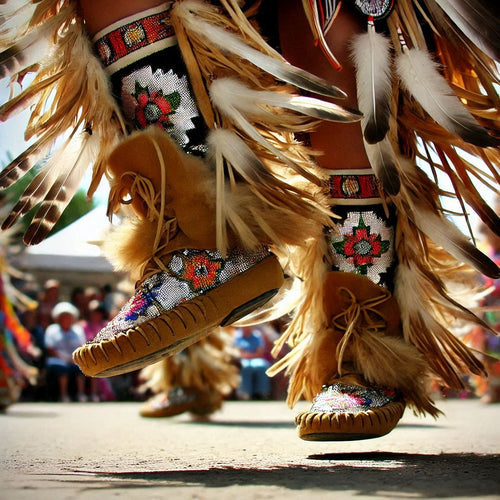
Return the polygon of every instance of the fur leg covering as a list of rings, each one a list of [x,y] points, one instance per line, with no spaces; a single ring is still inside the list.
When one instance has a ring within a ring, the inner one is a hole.
[[[369,279],[351,273],[329,272],[326,277],[323,286],[323,298],[324,324],[312,334],[305,336],[292,352],[290,357],[284,364],[289,364],[288,372],[292,373],[288,401],[291,406],[302,396],[311,401],[325,383],[327,384],[349,372],[359,373],[368,384],[391,387],[400,391],[409,405],[419,413],[427,412],[435,416],[439,413],[426,394],[426,377],[429,371],[427,363],[417,349],[403,340],[399,309],[396,301],[387,290],[372,283]]]
[[[212,249],[216,247],[216,181],[214,171],[200,158],[186,154],[163,132],[156,127],[151,127],[143,132],[137,132],[118,146],[109,157],[108,170],[111,182],[109,213],[117,212],[124,204],[130,205],[136,215],[105,244],[105,251],[117,268],[127,271],[135,269],[151,256],[155,241],[160,231],[162,239],[167,229],[164,225],[166,219],[175,219],[175,241],[171,241],[168,250],[187,248]],[[227,230],[230,235],[229,243],[252,249],[266,243],[272,245],[276,251],[286,253],[289,245],[304,246],[304,235],[321,234],[323,228],[314,217],[315,211],[311,206],[298,213],[294,204],[287,208],[258,196],[243,182],[227,188],[224,203],[224,210],[231,214]]]

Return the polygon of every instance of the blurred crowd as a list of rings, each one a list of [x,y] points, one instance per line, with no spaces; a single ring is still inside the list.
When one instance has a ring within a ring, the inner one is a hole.
[[[38,370],[38,375],[23,383],[19,397],[20,401],[33,401],[90,402],[124,400],[142,400],[147,396],[138,390],[141,384],[137,372],[103,379],[85,377],[73,362],[71,354],[78,347],[94,337],[120,309],[127,299],[127,294],[114,290],[110,284],[100,288],[91,287],[87,288],[76,287],[69,293],[62,293],[60,283],[55,279],[49,279],[39,291],[30,293],[36,306],[30,307],[21,312],[17,311],[18,320],[30,336],[29,348],[19,347],[18,352],[25,362]],[[286,380],[282,377],[271,379],[265,374],[273,359],[271,353],[274,341],[279,337],[282,327],[280,321],[249,327],[231,328],[236,355],[234,362],[240,371],[241,383],[229,398],[243,400],[284,399],[286,392]]]
[[[72,352],[78,347],[94,337],[123,304],[126,299],[125,294],[114,291],[110,285],[99,288],[90,288],[75,287],[67,297],[62,297],[60,284],[56,279],[47,280],[42,289],[33,296],[38,306],[27,309],[19,314],[19,319],[22,325],[29,332],[34,349],[31,353],[20,351],[27,361],[38,369],[37,381],[24,387],[20,399],[36,401],[40,400],[55,401],[108,401],[118,399],[129,399],[134,394],[123,387],[127,383],[133,392],[134,380],[111,381],[111,379],[95,379],[84,377],[80,370],[72,361]]]

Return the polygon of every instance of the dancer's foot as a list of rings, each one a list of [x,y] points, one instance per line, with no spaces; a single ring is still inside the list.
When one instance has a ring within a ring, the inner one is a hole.
[[[156,418],[169,417],[181,414],[188,411],[199,417],[205,417],[213,413],[221,407],[222,403],[222,396],[217,392],[213,392],[201,391],[195,388],[183,388],[177,387],[170,390],[168,394],[164,393],[157,394],[144,403],[141,407],[139,412],[142,417]]]
[[[157,268],[152,272],[148,268],[135,294],[112,321],[91,340],[74,352],[74,360],[87,376],[107,377],[135,370],[153,363],[162,357],[178,352],[209,334],[214,327],[229,325],[263,304],[277,292],[283,281],[283,274],[277,258],[266,249],[262,249],[250,253],[235,249],[224,259],[218,251],[192,250],[181,250],[153,260]]]
[[[345,375],[323,387],[321,391],[315,398],[310,410],[297,415],[295,420],[300,439],[316,441],[336,441],[359,440],[380,437],[390,432],[396,425],[402,416],[406,405],[396,391],[381,386],[371,387],[367,384],[358,375]]]

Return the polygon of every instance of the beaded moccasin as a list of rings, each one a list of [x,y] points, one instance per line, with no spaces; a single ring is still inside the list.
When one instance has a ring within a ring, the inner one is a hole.
[[[160,269],[143,279],[136,292],[115,318],[90,341],[76,351],[72,357],[87,376],[107,377],[131,371],[153,363],[162,357],[178,352],[207,335],[215,327],[229,325],[264,303],[277,292],[283,281],[283,274],[277,258],[263,247],[260,251],[244,252],[235,249],[225,258],[217,251],[187,249],[173,252],[163,259]]]
[[[141,416],[149,418],[159,418],[170,417],[184,413],[189,412],[197,416],[207,416],[220,409],[222,402],[222,397],[218,391],[201,391],[195,388],[185,388],[177,387],[172,389],[166,393],[161,393],[152,397],[142,405],[139,411]]]
[[[347,375],[324,387],[314,400],[310,410],[297,415],[295,420],[300,438],[313,441],[342,441],[368,439],[382,436],[390,432],[396,425],[402,416],[405,408],[405,404],[395,391],[381,386],[373,387],[367,387],[358,383],[359,377]]]

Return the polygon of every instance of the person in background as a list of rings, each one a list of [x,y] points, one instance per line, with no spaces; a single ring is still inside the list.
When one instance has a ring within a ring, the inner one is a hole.
[[[54,279],[49,279],[44,284],[44,289],[39,298],[38,315],[38,324],[45,330],[52,321],[51,313],[56,304],[59,302],[59,294],[60,284],[58,280]]]
[[[108,316],[104,305],[100,301],[93,299],[88,304],[88,308],[87,319],[81,322],[84,332],[86,340],[90,340],[107,324]],[[100,401],[99,394],[99,390],[100,382],[109,385],[109,380],[93,378],[89,378],[90,384],[90,400],[96,402]]]
[[[46,364],[48,377],[54,376],[57,380],[60,401],[65,402],[71,401],[68,390],[70,378],[74,378],[76,383],[78,401],[83,402],[87,400],[85,393],[85,378],[78,367],[72,360],[72,352],[85,343],[85,336],[83,328],[77,323],[78,317],[78,311],[76,307],[68,302],[60,302],[52,309],[52,316],[54,323],[48,326],[45,332],[45,344],[47,352],[47,357]]]
[[[236,330],[234,344],[239,350],[241,358],[241,380],[239,388],[237,392],[239,399],[265,399],[269,397],[270,393],[270,380],[265,371],[270,367],[270,362],[265,359],[265,340],[262,330],[257,326],[246,326]]]

